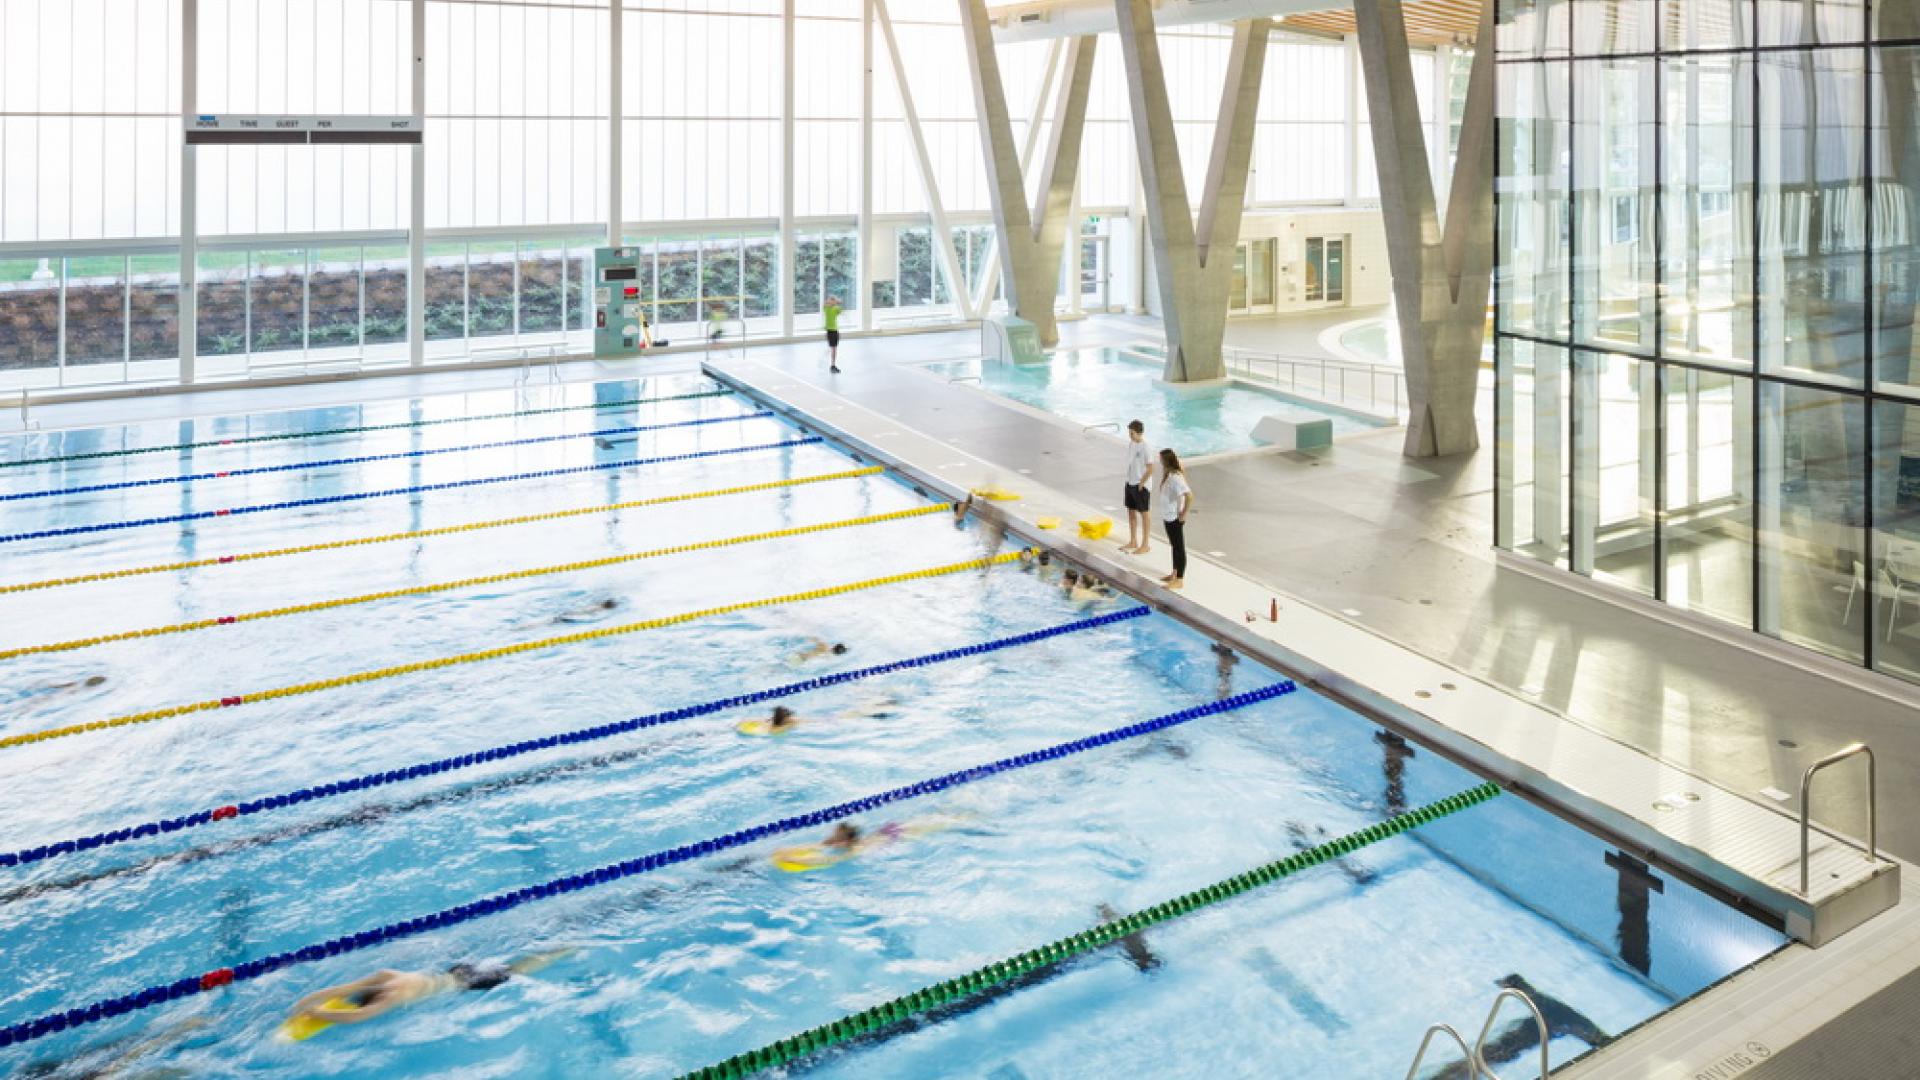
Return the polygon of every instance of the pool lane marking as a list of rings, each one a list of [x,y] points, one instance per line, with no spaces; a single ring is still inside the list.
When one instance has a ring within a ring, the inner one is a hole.
[[[534,523],[708,498],[766,491],[817,483],[873,476],[885,472],[881,465],[817,475],[581,507],[428,529],[391,533],[164,564],[153,565],[0,586],[0,595],[153,574],[179,571],[403,540],[411,540],[499,527]]]
[[[988,558],[970,560],[777,596],[732,603],[635,622],[381,668],[255,692],[154,709],[108,719],[0,737],[0,749],[4,749],[262,701],[305,695],[346,686],[516,655],[545,648],[607,638],[640,631],[658,629],[745,610],[820,599],[893,584],[1002,565],[1021,558],[1024,552],[1010,552]]]
[[[952,504],[931,504],[866,516],[706,540],[615,555],[445,581],[118,632],[77,639],[0,650],[0,662],[24,656],[74,651],[109,643],[170,635],[346,607],[366,603],[502,583],[561,573],[597,569],[661,557],[876,524],[953,512]]]
[[[142,838],[260,814],[309,802],[469,768],[560,746],[582,744],[636,731],[749,706],[891,673],[1005,650],[1148,616],[1152,609],[1139,606],[979,643],[831,674],[748,693],[381,772],[316,785],[281,794],[253,799],[12,852],[0,852],[0,867],[20,866]]]
[[[391,496],[455,489],[709,458],[735,454],[824,443],[820,436],[807,436],[776,442],[644,458],[639,458],[429,484],[408,486],[237,507],[0,535],[0,544],[77,535],[155,525],[179,523],[313,506],[337,504]]]
[[[118,449],[5,461],[0,461],[0,469],[153,453],[170,452],[258,443],[473,422],[592,409],[606,409],[726,396],[732,396],[731,390],[718,389],[691,393],[502,412],[307,431],[224,438],[159,446]]]
[[[709,417],[645,425],[629,425],[579,432],[553,434],[460,445],[277,464],[152,478],[116,481],[62,488],[0,494],[0,503],[213,480],[388,461],[423,458],[440,455],[694,427],[767,418],[773,415],[769,410],[716,417]]]
[[[682,1075],[678,1080],[735,1080],[784,1065],[871,1034],[1106,947],[1145,930],[1345,856],[1360,849],[1488,801],[1501,793],[1497,786],[1489,782],[1404,813],[1387,820],[1084,931],[892,999],[732,1058]]]
[[[495,895],[454,907],[224,967],[0,1028],[0,1048],[261,977],[279,969],[354,952],[507,911],[537,901],[615,882],[803,829],[812,829],[887,805],[970,784],[995,775],[1070,756],[1288,694],[1297,689],[1291,681],[1283,682],[1041,749],[977,765],[838,804],[766,822],[748,828]]]

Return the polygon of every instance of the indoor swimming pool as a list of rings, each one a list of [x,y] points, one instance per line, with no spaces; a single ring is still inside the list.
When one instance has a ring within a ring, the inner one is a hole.
[[[923,365],[927,372],[946,379],[977,379],[985,390],[1082,425],[1109,425],[1112,432],[1136,417],[1147,424],[1149,442],[1172,447],[1185,458],[1258,447],[1251,434],[1258,420],[1271,415],[1294,421],[1329,420],[1334,437],[1371,430],[1381,426],[1344,411],[1314,406],[1234,380],[1191,387],[1176,386],[1161,380],[1162,364],[1135,350],[1110,347],[1057,350],[1046,364],[1013,364],[972,359]]]
[[[1527,987],[1548,1010],[1556,1064],[1586,1052],[1780,948],[1785,938],[1673,878],[1628,866],[1604,843],[1122,594],[1067,587],[1061,570],[869,462],[702,378],[670,376],[0,439],[0,956],[0,1072],[46,1077],[727,1076],[758,1066],[830,1077],[1401,1076],[1428,1023],[1474,1028],[1501,985]],[[359,1024],[289,1026],[296,1001],[382,970],[420,974],[421,999]],[[1503,1077],[1532,1076],[1516,1011],[1502,1015]]]

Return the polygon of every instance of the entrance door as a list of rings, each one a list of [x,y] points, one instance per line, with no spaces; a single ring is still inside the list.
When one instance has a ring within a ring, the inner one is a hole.
[[[1100,235],[1082,237],[1079,276],[1082,308],[1089,311],[1106,312],[1109,308],[1109,237]]]
[[[1344,237],[1316,237],[1307,239],[1304,262],[1305,276],[1305,300],[1309,303],[1333,305],[1345,303],[1345,249],[1348,238]]]

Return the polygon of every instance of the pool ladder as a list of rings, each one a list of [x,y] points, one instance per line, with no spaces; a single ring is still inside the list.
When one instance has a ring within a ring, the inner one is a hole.
[[[1435,1023],[1427,1029],[1405,1078],[1412,1080],[1418,1075],[1425,1056],[1436,1035],[1444,1034],[1462,1049],[1469,1073],[1469,1080],[1500,1080],[1483,1058],[1486,1042],[1504,1001],[1509,998],[1518,999],[1532,1014],[1539,1037],[1539,1077],[1546,1080],[1550,1071],[1548,1052],[1549,1028],[1539,1007],[1524,991],[1510,987],[1502,989],[1495,997],[1477,1038],[1470,1047],[1456,1029],[1446,1023]]]

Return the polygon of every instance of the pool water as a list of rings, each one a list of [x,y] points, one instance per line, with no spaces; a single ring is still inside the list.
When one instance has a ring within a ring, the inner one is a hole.
[[[1381,364],[1392,364],[1397,363],[1392,331],[1385,320],[1377,320],[1362,323],[1342,332],[1339,338],[1340,345],[1359,359]]]
[[[243,1077],[670,1077],[1165,899],[1474,785],[1477,779],[1304,690],[890,806],[854,820],[909,825],[908,839],[816,873],[783,873],[769,856],[817,835],[789,835],[258,978],[0,1050],[0,1070],[18,1074]],[[741,708],[0,871],[0,1027],[1274,685],[1283,678],[1157,613],[783,698],[807,723],[782,738],[748,738],[735,728],[767,707]],[[1781,946],[1783,938],[1673,880],[1649,897],[1645,922],[1627,925],[1605,845],[1509,795],[1173,923],[927,1021],[872,1035],[808,1063],[828,1077],[1304,1076],[1399,1076],[1429,1022],[1473,1026],[1502,979],[1516,974],[1593,1025],[1556,1031],[1555,1062],[1586,1051],[1582,1033],[1616,1035]],[[913,580],[0,750],[7,851],[1123,611],[1132,600],[1073,601],[1049,569],[1013,564]],[[0,661],[0,737],[964,561],[1001,549],[999,539],[940,513]],[[867,475],[532,523],[0,595],[1,649],[913,509],[927,500],[887,475]],[[723,422],[634,433],[607,449],[586,439],[0,503],[0,534],[805,439],[740,397],[722,397],[4,469],[0,494],[697,419]],[[823,442],[563,476],[0,544],[5,584],[842,472],[861,464]],[[0,459],[516,409],[512,394],[477,395],[0,441]],[[455,992],[296,1044],[277,1034],[293,1001],[380,968],[432,972],[536,956],[550,964],[483,992]],[[661,379],[565,388],[567,403],[610,402],[705,389],[698,379]],[[845,655],[799,659],[816,640],[847,644]]]
[[[1017,364],[968,360],[924,365],[926,370],[944,378],[978,376],[984,389],[1083,425],[1124,424],[1135,418],[1146,423],[1149,442],[1172,447],[1185,458],[1258,447],[1251,434],[1257,421],[1269,415],[1295,421],[1329,420],[1334,437],[1374,429],[1379,426],[1344,412],[1320,408],[1238,382],[1219,382],[1189,388],[1163,382],[1162,365],[1120,348],[1059,349],[1046,364]]]

